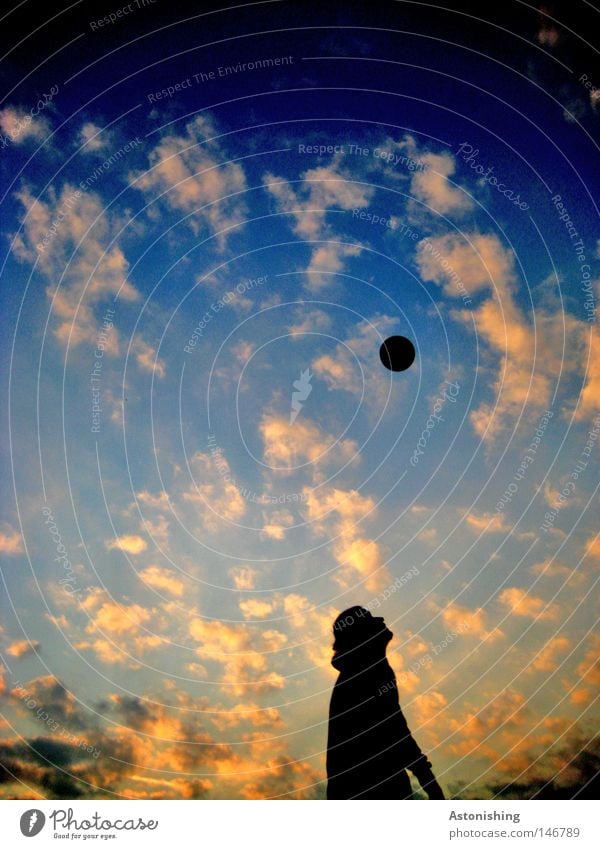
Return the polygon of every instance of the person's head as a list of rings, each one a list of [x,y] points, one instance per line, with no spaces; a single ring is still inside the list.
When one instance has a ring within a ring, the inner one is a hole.
[[[375,658],[384,656],[387,645],[394,635],[386,626],[383,617],[374,617],[365,607],[355,606],[345,610],[339,614],[333,625],[334,644],[333,644],[334,658],[345,658],[351,661],[353,657],[364,657]]]

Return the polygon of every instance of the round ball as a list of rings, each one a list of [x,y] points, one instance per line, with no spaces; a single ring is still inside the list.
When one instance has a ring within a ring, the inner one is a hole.
[[[403,371],[409,368],[414,361],[416,352],[414,346],[410,340],[402,336],[391,336],[383,342],[380,348],[380,358],[383,365],[388,369],[395,372]]]

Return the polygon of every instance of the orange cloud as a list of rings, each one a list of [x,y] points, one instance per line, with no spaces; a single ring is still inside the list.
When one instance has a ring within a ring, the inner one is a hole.
[[[509,607],[514,615],[542,620],[555,619],[561,610],[557,604],[548,604],[541,598],[530,595],[525,589],[515,587],[511,587],[504,590],[499,594],[498,599],[501,603]]]
[[[247,723],[256,728],[266,727],[280,730],[284,725],[280,711],[275,708],[262,708],[255,703],[238,703],[230,708],[225,708],[217,714],[211,717],[212,723],[221,730],[228,729]]]
[[[151,565],[138,573],[139,577],[148,585],[158,590],[163,590],[177,597],[182,597],[184,592],[185,586],[184,582],[171,570],[160,567],[156,565]]]
[[[454,632],[471,636],[476,637],[482,641],[495,639],[503,636],[502,631],[497,628],[489,629],[487,621],[487,614],[483,608],[471,609],[453,602],[442,610],[442,621]]]
[[[262,619],[266,617],[273,612],[273,607],[272,603],[259,599],[247,599],[247,600],[239,602],[239,607],[243,614],[245,619],[249,619],[253,618]]]
[[[262,513],[265,521],[261,534],[270,539],[282,540],[285,536],[286,531],[290,526],[294,524],[294,517],[290,511],[286,510],[279,510],[270,514]]]
[[[328,535],[333,538],[332,553],[340,568],[335,573],[334,578],[343,589],[360,580],[369,591],[376,592],[391,583],[389,571],[381,565],[383,558],[379,544],[374,540],[361,536],[360,520],[373,515],[375,508],[375,501],[370,497],[361,495],[357,490],[342,490],[334,487],[316,490],[306,487],[304,492],[307,515],[312,524],[312,530],[317,535]]]
[[[471,512],[466,516],[466,523],[480,533],[501,533],[508,532],[510,528],[502,514],[498,514],[486,513],[478,514]]]
[[[528,421],[535,421],[550,403],[552,387],[557,375],[566,369],[580,372],[587,359],[590,329],[587,324],[562,311],[537,310],[535,328],[531,326],[515,299],[518,282],[514,253],[503,245],[495,234],[475,233],[461,235],[451,234],[424,240],[418,245],[417,261],[422,278],[437,283],[450,298],[468,297],[486,291],[489,295],[474,309],[453,311],[452,316],[472,330],[474,321],[477,335],[484,340],[495,358],[490,367],[495,371],[493,402],[484,401],[469,416],[477,435],[490,442],[524,412]],[[594,347],[586,386],[580,400],[580,416],[586,416],[597,407],[598,393],[593,390],[600,385],[600,356]],[[564,360],[562,352],[565,333],[569,339],[571,348],[568,360]]]
[[[224,528],[225,523],[235,523],[243,517],[246,511],[246,503],[234,480],[229,463],[223,452],[220,450],[211,455],[198,451],[192,458],[191,465],[195,483],[183,494],[183,499],[201,511],[199,517],[205,528],[213,533]]]
[[[243,590],[247,590],[254,589],[256,584],[256,579],[258,575],[257,570],[249,566],[240,566],[236,567],[232,567],[229,571],[229,574],[233,581],[236,589]]]
[[[82,192],[78,186],[65,183],[59,195],[52,187],[47,194],[47,203],[38,199],[27,189],[20,190],[16,196],[27,212],[24,219],[23,232],[13,241],[13,249],[18,259],[33,262],[50,283],[46,293],[52,304],[53,317],[58,320],[54,335],[61,345],[75,347],[85,341],[95,347],[101,344],[103,353],[109,356],[117,356],[120,350],[118,332],[112,321],[101,324],[93,308],[112,294],[127,301],[136,301],[140,294],[128,280],[129,264],[116,239],[121,225],[118,216],[105,215],[105,203],[100,196],[90,191]]]
[[[129,554],[139,554],[146,550],[148,546],[146,541],[141,536],[133,534],[126,534],[106,543],[108,549],[112,550],[117,548]]]
[[[15,529],[10,525],[5,523],[2,530],[0,532],[0,554],[9,555],[15,555],[23,552],[24,550],[23,541],[20,532]]]
[[[424,170],[414,171],[412,176],[411,185],[412,194],[434,211],[442,215],[465,212],[473,208],[473,202],[467,193],[460,188],[452,184],[449,179],[455,172],[455,158],[450,154],[446,152],[440,154],[430,153],[420,153],[420,160],[426,166]]]
[[[264,444],[263,456],[266,462],[280,470],[292,471],[294,467],[306,462],[314,463],[321,462],[345,462],[358,456],[358,444],[353,440],[336,440],[336,436],[325,433],[316,425],[306,418],[299,418],[292,424],[284,416],[266,415],[261,420],[259,428]]]
[[[557,666],[558,657],[565,654],[571,646],[571,640],[565,636],[558,635],[551,638],[544,647],[537,655],[529,666],[529,671],[535,671],[552,672],[556,670]]]
[[[201,223],[217,238],[217,244],[222,248],[226,245],[227,231],[237,227],[244,221],[246,209],[242,196],[246,183],[244,171],[238,163],[228,162],[216,137],[218,133],[211,119],[202,114],[186,125],[184,135],[165,135],[150,153],[148,170],[133,176],[133,185],[146,193],[153,199],[159,194],[163,202],[176,210],[195,213],[190,223],[196,230]]]
[[[586,544],[586,551],[590,556],[595,557],[600,557],[600,535],[596,535],[596,536],[589,539]]]
[[[285,679],[277,672],[268,668],[272,653],[280,650],[287,641],[286,635],[276,630],[259,631],[248,625],[232,625],[219,621],[211,621],[195,618],[189,623],[189,633],[199,644],[197,651],[198,657],[220,663],[224,669],[221,678],[223,692],[241,696],[250,689],[255,693],[267,692],[274,689],[281,689],[285,684]]]
[[[31,641],[27,640],[20,640],[22,641],[17,641],[8,646],[6,650],[8,654],[12,657],[19,659],[35,652],[40,648],[40,643],[35,640]]]
[[[152,612],[136,603],[129,605],[108,601],[100,606],[96,612],[94,617],[86,627],[88,634],[100,631],[105,634],[117,636],[127,634],[138,633],[140,626],[150,621],[152,617]]]
[[[132,351],[135,357],[136,362],[140,369],[158,377],[163,378],[166,373],[166,365],[164,361],[157,356],[157,350],[138,335],[136,336],[132,345]]]

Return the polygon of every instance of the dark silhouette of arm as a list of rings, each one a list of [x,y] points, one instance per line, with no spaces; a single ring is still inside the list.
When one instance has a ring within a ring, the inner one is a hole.
[[[431,763],[422,751],[411,733],[406,720],[399,704],[396,687],[393,687],[385,695],[386,703],[386,710],[389,714],[393,729],[390,736],[395,742],[395,755],[402,767],[410,770],[419,782],[422,788],[428,795],[430,799],[445,799],[442,789],[437,781],[433,772]]]

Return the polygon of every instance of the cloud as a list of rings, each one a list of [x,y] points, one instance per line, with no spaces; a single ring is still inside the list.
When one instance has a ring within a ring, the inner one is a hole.
[[[455,159],[452,155],[446,152],[440,154],[430,153],[420,153],[420,159],[426,166],[424,170],[413,172],[411,183],[411,191],[414,197],[440,215],[448,215],[454,213],[464,213],[472,209],[473,203],[467,192],[452,184],[448,178],[452,176],[456,170]]]
[[[40,643],[35,640],[20,640],[22,641],[17,641],[9,645],[6,650],[9,655],[15,658],[20,659],[36,652],[37,652],[40,647]]]
[[[125,534],[111,541],[107,541],[106,545],[109,550],[119,549],[126,553],[135,555],[143,552],[147,549],[148,545],[145,539],[138,535],[134,534]]]
[[[378,350],[381,344],[391,333],[398,322],[392,317],[378,314],[370,319],[358,322],[342,343],[337,344],[332,354],[326,354],[316,357],[311,364],[311,369],[316,376],[323,380],[331,391],[345,391],[358,398],[362,398],[364,393],[363,405],[370,415],[376,416],[380,414],[386,402],[390,389],[389,378],[380,370],[373,372],[372,367],[373,352]],[[363,379],[365,373],[369,375],[368,380]],[[361,365],[364,371],[361,375]]]
[[[256,598],[252,598],[239,602],[239,607],[243,614],[245,619],[263,619],[269,616],[273,611],[273,603]]]
[[[166,365],[164,359],[157,358],[157,350],[143,339],[141,336],[136,336],[132,346],[132,350],[137,364],[141,370],[148,372],[162,379],[166,373]]]
[[[417,535],[417,539],[425,543],[435,544],[438,538],[438,533],[436,529],[432,527],[423,530]]]
[[[483,795],[501,799],[546,799],[550,800],[583,799],[595,799],[597,795],[595,786],[600,765],[600,753],[597,739],[587,738],[576,728],[568,734],[560,733],[555,735],[561,741],[556,745],[547,744],[546,750],[536,744],[536,739],[527,739],[521,748],[517,770],[510,761],[508,765],[512,772],[504,781],[495,781],[488,784],[483,790]],[[472,798],[481,798],[483,789],[479,788]],[[513,780],[513,775],[518,775],[517,779]]]
[[[159,799],[198,799],[212,796],[230,798],[262,798],[281,795],[303,798],[315,795],[314,785],[322,778],[319,772],[291,754],[284,739],[273,739],[272,729],[280,731],[285,727],[278,708],[262,707],[252,700],[234,703],[230,709],[180,691],[171,706],[161,703],[165,695],[130,696],[123,693],[108,693],[101,703],[85,708],[52,676],[29,681],[22,692],[13,691],[11,698],[22,704],[21,696],[34,699],[49,723],[40,725],[47,735],[15,740],[0,740],[0,793],[4,797],[66,799],[88,798]],[[214,730],[239,737],[235,746],[215,735]]]
[[[38,707],[30,717],[39,722],[41,731],[48,735],[22,740],[0,740],[0,759],[5,770],[0,772],[0,783],[4,789],[3,795],[23,795],[23,785],[27,786],[36,798],[203,798],[213,787],[212,780],[192,776],[194,772],[214,772],[214,765],[222,758],[234,756],[231,747],[226,744],[217,745],[197,717],[198,699],[195,704],[182,691],[175,710],[151,700],[111,693],[95,709],[82,705],[53,675],[33,680],[11,694],[19,710],[26,711],[24,699],[33,700]],[[103,723],[105,717],[112,722]]]
[[[221,249],[225,247],[229,233],[223,231],[238,227],[245,219],[246,207],[241,195],[247,187],[244,171],[238,163],[227,161],[227,156],[216,138],[217,132],[212,119],[206,116],[199,116],[185,126],[185,134],[164,136],[149,155],[149,169],[133,176],[133,185],[152,198],[156,198],[174,210],[186,213],[193,213],[189,220],[192,227],[197,231],[203,227],[212,235],[217,237],[217,243]]]
[[[470,420],[476,434],[490,443],[523,413],[528,421],[534,421],[551,403],[553,384],[558,373],[580,371],[587,358],[589,328],[583,322],[564,312],[537,310],[535,328],[530,325],[514,299],[518,284],[513,251],[503,246],[496,235],[472,233],[463,235],[452,234],[423,240],[418,244],[416,261],[423,279],[439,285],[447,296],[454,298],[487,294],[478,306],[471,309],[454,310],[450,315],[470,330],[474,327],[479,338],[485,342],[493,359],[490,366],[496,372],[492,384],[495,402],[484,401],[470,413]],[[600,357],[592,351],[592,363],[580,401],[580,417],[587,416],[597,405],[594,389],[600,370]],[[562,358],[564,333],[570,341],[569,359]]]
[[[530,595],[527,590],[515,587],[505,588],[499,595],[498,599],[500,603],[510,608],[512,613],[515,615],[538,620],[550,620],[556,618],[560,612],[560,607],[556,604],[548,604],[542,598]]]
[[[347,490],[334,487],[330,487],[317,490],[305,489],[307,517],[315,526],[315,531],[320,534],[326,533],[328,517],[337,524],[342,523],[345,527],[341,530],[348,530],[352,527],[357,528],[360,520],[374,515],[376,501],[370,496],[361,494],[358,490],[351,489]]]
[[[480,533],[506,533],[511,530],[511,526],[507,523],[505,518],[502,514],[490,513],[484,513],[478,514],[471,512],[466,515],[466,523]]]
[[[283,596],[281,600],[281,605],[290,627],[297,635],[297,640],[311,662],[319,668],[324,668],[328,675],[332,673],[331,663],[333,635],[332,629],[334,621],[339,611],[332,606],[315,605],[307,597],[297,593],[290,593]]]
[[[162,603],[160,607],[145,607],[137,602],[129,603],[111,598],[105,590],[99,587],[92,587],[78,601],[78,607],[87,613],[87,621],[82,632],[86,637],[73,643],[75,649],[86,651],[93,651],[102,662],[108,664],[117,664],[133,669],[138,669],[141,665],[139,658],[148,651],[156,650],[171,643],[165,632],[174,618],[168,603]],[[81,627],[72,621],[72,640]],[[181,615],[179,608],[177,613]]]
[[[308,169],[301,176],[303,183],[296,191],[289,182],[272,174],[266,174],[264,180],[267,190],[276,201],[281,211],[292,216],[294,233],[304,239],[320,239],[323,235],[327,212],[332,209],[351,210],[355,207],[367,207],[374,192],[372,187],[353,182],[351,176],[340,167],[340,160],[338,156],[330,165]]]
[[[138,634],[141,626],[145,625],[153,620],[152,611],[136,603],[130,604],[122,604],[112,601],[106,601],[100,605],[86,627],[86,633],[93,634],[98,632],[113,637],[118,637],[128,634]]]
[[[597,697],[597,692],[600,685],[600,635],[596,634],[589,634],[587,640],[587,648],[583,658],[577,666],[576,670],[579,680],[576,689],[573,690],[570,696],[571,702],[579,706],[592,704]]]
[[[501,756],[502,741],[496,737],[491,739],[490,731],[495,734],[523,735],[523,729],[529,717],[529,710],[525,696],[513,688],[509,687],[492,697],[481,707],[465,704],[461,717],[448,717],[448,726],[453,733],[447,742],[447,749],[454,754],[463,756],[468,755],[471,759],[480,758],[490,761],[497,769]]]
[[[344,463],[358,458],[358,444],[352,439],[336,439],[334,435],[326,433],[317,425],[305,417],[300,417],[291,425],[288,417],[271,414],[264,414],[260,422],[259,429],[264,445],[263,455],[265,462],[280,471],[292,472],[295,467],[305,463],[318,464],[317,469],[325,463]],[[318,474],[316,469],[313,473]]]
[[[528,671],[554,672],[557,667],[557,662],[559,657],[567,653],[571,646],[571,640],[567,637],[563,635],[557,635],[550,638],[543,648],[532,661],[528,668]]]
[[[561,490],[571,477],[568,474],[558,480],[557,486],[553,486],[549,480],[546,480],[543,487],[543,496],[547,505],[553,508],[562,505],[565,499],[564,495],[561,495]],[[569,493],[569,502],[571,506],[582,504],[582,499],[573,493]]]
[[[19,106],[7,106],[0,110],[0,133],[9,137],[13,144],[21,144],[31,139],[41,142],[49,135],[50,129],[47,119],[41,115],[33,119],[31,113]]]
[[[232,347],[231,350],[238,364],[242,366],[246,364],[252,355],[255,349],[255,343],[246,340],[242,340]]]
[[[563,563],[557,562],[553,557],[535,564],[531,568],[531,572],[535,575],[539,575],[548,578],[559,578],[564,579],[575,584],[579,584],[585,581],[585,572],[580,568],[576,570],[574,566],[570,566]]]
[[[190,459],[194,483],[183,492],[182,499],[195,508],[197,517],[206,529],[213,533],[223,529],[225,523],[236,523],[244,516],[247,506],[244,498],[235,483],[229,463],[222,450],[218,449],[210,455],[206,453],[198,452]]]
[[[324,241],[334,236],[327,224],[327,213],[335,209],[348,211],[358,207],[368,206],[374,193],[374,187],[353,182],[350,175],[341,168],[340,156],[336,156],[329,165],[309,169],[301,175],[302,186],[295,190],[290,182],[269,173],[265,175],[264,180],[267,190],[276,202],[279,210],[291,217],[295,234],[301,239]],[[361,247],[356,245],[343,245],[333,239],[331,243],[320,245],[313,249],[308,267],[308,289],[317,292],[331,284],[332,278],[329,274],[319,274],[318,271],[339,272],[344,268],[344,260],[361,253]]]
[[[10,556],[22,553],[24,549],[23,541],[20,532],[7,523],[3,523],[2,528],[0,531],[0,554],[2,554]]]
[[[320,772],[292,755],[280,733],[286,728],[279,709],[261,706],[252,698],[226,705],[216,704],[177,688],[175,681],[164,680],[170,685],[157,694],[134,696],[109,691],[100,702],[85,705],[52,675],[34,679],[7,694],[13,708],[39,726],[39,732],[30,738],[0,739],[0,795],[6,798],[90,799],[107,798],[139,799],[258,798],[285,796],[304,799],[315,795],[315,785],[323,778]],[[267,648],[278,644],[273,632],[264,637]],[[35,703],[35,711],[26,706],[26,702]],[[236,746],[227,741],[236,736]]]
[[[331,318],[327,313],[319,309],[310,309],[310,310],[299,313],[295,323],[288,327],[287,332],[293,337],[301,338],[304,333],[327,332],[331,327]]]
[[[169,495],[166,491],[162,490],[155,494],[154,494],[147,490],[142,490],[136,493],[137,500],[152,509],[162,512],[170,512],[171,508]],[[131,506],[134,507],[135,503]]]
[[[287,529],[294,524],[294,517],[289,510],[276,510],[269,514],[263,511],[263,519],[265,523],[261,532],[262,536],[269,539],[280,540],[284,539]]]
[[[592,537],[586,542],[585,546],[587,554],[595,558],[600,557],[600,535],[596,534],[596,535]]]
[[[212,723],[218,728],[222,730],[230,729],[246,723],[255,728],[265,727],[275,729],[281,729],[285,727],[279,710],[275,708],[263,708],[252,702],[234,704],[231,708],[225,708],[212,718]]]
[[[345,260],[350,257],[358,256],[362,249],[356,245],[342,244],[338,242],[329,242],[314,249],[307,269],[308,279],[308,287],[312,293],[318,293],[331,285],[331,275],[339,273],[345,266]]]
[[[88,121],[83,124],[79,132],[79,144],[83,153],[94,153],[105,150],[110,145],[110,134],[92,121]]]
[[[179,598],[183,596],[185,588],[185,583],[181,579],[176,572],[156,565],[151,565],[137,573],[143,582],[155,589],[159,590],[163,590],[172,595]]]
[[[141,512],[141,507],[147,508],[143,512],[139,527],[145,533],[164,550],[170,546],[170,523],[168,518],[173,512],[169,496],[165,491],[161,491],[156,494],[144,490],[136,493],[136,501],[129,505],[128,515],[136,512],[136,506]]]
[[[484,234],[476,232],[462,235],[452,233],[423,240],[418,243],[416,260],[421,275],[424,280],[437,283],[448,297],[455,298],[461,294],[457,286],[457,280],[461,281],[469,296],[491,289],[496,290],[502,297],[516,286],[513,251],[504,247],[495,234]]]
[[[259,574],[257,570],[249,566],[237,566],[230,569],[228,573],[231,578],[232,578],[235,588],[239,590],[245,590],[254,589],[256,585],[256,579]]]
[[[339,567],[334,574],[335,580],[344,590],[360,580],[368,591],[377,592],[392,582],[389,572],[382,564],[383,558],[380,545],[374,540],[362,535],[359,522],[369,517],[374,518],[375,502],[371,497],[361,495],[357,490],[344,490],[332,487],[316,490],[306,487],[304,493],[307,517],[311,524],[311,530],[317,536],[329,536],[333,539],[331,551]]]
[[[280,798],[311,799],[315,798],[318,792],[318,786],[323,780],[321,773],[308,763],[300,760],[293,760],[286,754],[263,757],[264,768],[262,777],[258,780],[254,780],[245,784],[242,793],[246,799],[261,799]]]
[[[580,421],[590,419],[595,416],[594,425],[599,421],[598,414],[600,407],[600,340],[597,332],[591,332],[586,328],[583,332],[589,344],[589,350],[579,354],[579,362],[586,364],[585,381],[578,399],[578,405],[574,414],[576,420]]]
[[[560,33],[557,28],[550,24],[543,24],[536,34],[536,39],[541,46],[555,47],[560,39]]]
[[[446,606],[442,611],[442,620],[449,629],[458,634],[471,636],[483,641],[493,640],[503,636],[502,631],[497,628],[488,626],[488,613],[482,608],[472,609],[454,602]]]
[[[249,691],[256,693],[263,693],[284,687],[285,679],[278,673],[268,667],[271,653],[280,650],[287,641],[287,636],[275,630],[257,630],[257,626],[241,625],[231,625],[225,622],[193,618],[189,625],[190,636],[198,642],[197,655],[204,660],[211,660],[222,665],[221,679],[223,692],[236,695],[242,695]]]
[[[118,331],[114,323],[107,329],[97,321],[94,311],[96,304],[118,295],[120,301],[136,301],[140,294],[128,280],[129,264],[121,248],[114,239],[122,225],[117,214],[107,212],[101,199],[97,194],[85,192],[73,185],[65,183],[59,195],[52,187],[47,191],[48,201],[37,200],[26,187],[14,194],[26,211],[22,232],[13,239],[13,250],[18,259],[32,263],[38,260],[37,269],[51,282],[46,291],[48,298],[52,300],[52,311],[56,324],[54,335],[62,346],[69,344],[74,347],[86,342],[96,347],[101,332],[105,333],[103,352],[114,357],[120,352]]]

